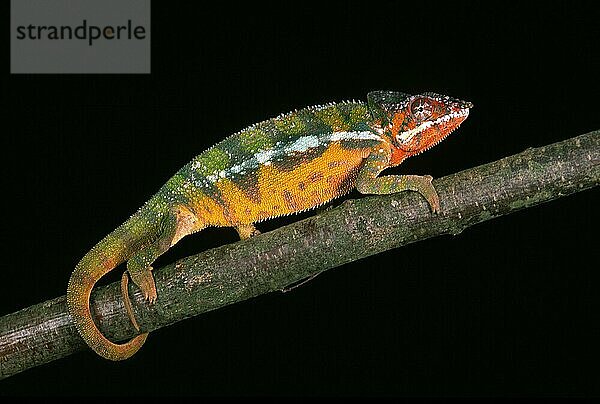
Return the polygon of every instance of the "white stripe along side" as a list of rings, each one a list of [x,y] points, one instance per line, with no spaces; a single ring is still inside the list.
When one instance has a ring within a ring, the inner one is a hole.
[[[296,153],[303,153],[311,149],[315,148],[335,142],[347,140],[360,140],[383,141],[380,136],[370,131],[343,131],[314,135],[302,136],[298,138],[292,143],[284,146],[281,142],[277,142],[272,148],[260,151],[241,163],[220,171],[212,173],[204,178],[204,182],[201,178],[195,182],[196,186],[201,187],[206,184],[205,180],[213,184],[222,178],[233,178],[238,175],[244,175],[249,171],[253,171],[262,165],[268,166],[274,161],[279,161]],[[196,160],[191,167],[194,170],[200,168],[201,161]]]

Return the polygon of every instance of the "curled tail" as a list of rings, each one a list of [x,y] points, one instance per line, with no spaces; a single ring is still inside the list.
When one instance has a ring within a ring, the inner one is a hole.
[[[114,361],[127,359],[139,350],[147,338],[147,333],[140,334],[124,344],[116,344],[107,339],[99,330],[92,317],[90,307],[90,298],[92,289],[98,280],[117,266],[129,258],[131,254],[130,248],[140,236],[135,237],[129,229],[132,222],[136,219],[136,214],[130,220],[110,234],[97,244],[91,251],[87,253],[77,265],[70,278],[67,291],[67,307],[79,333],[86,343],[97,353],[103,357]]]

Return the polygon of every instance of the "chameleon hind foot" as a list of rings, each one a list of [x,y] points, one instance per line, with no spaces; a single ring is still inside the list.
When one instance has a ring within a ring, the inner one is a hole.
[[[244,240],[260,234],[260,231],[252,224],[245,224],[241,225],[235,226],[235,228],[239,235],[241,240]]]
[[[121,284],[121,290],[123,301],[129,317],[135,328],[139,331],[139,327],[133,313],[131,302],[129,298],[127,287],[127,272],[133,281],[141,290],[145,299],[152,305],[157,299],[157,291],[152,272],[153,267],[151,265],[156,259],[168,249],[177,230],[177,217],[174,213],[165,218],[162,232],[158,238],[151,244],[142,249],[127,261],[127,271],[123,276]]]
[[[151,272],[153,268],[150,266],[143,269],[137,268],[132,271],[132,269],[128,268],[129,276],[130,274],[132,280],[141,290],[144,296],[144,299],[150,303],[154,303],[157,298],[157,291],[153,276]]]
[[[123,300],[124,305],[129,318],[132,324],[138,333],[140,332],[140,328],[134,314],[132,305],[129,297],[128,290],[129,276],[127,271],[124,271],[122,275],[120,286],[121,286],[121,292]]]
[[[140,332],[140,328],[133,311],[133,307],[128,292],[128,281],[130,276],[135,284],[139,287],[144,295],[144,298],[151,303],[155,303],[157,296],[157,292],[155,283],[151,272],[152,266],[148,267],[143,270],[133,269],[133,266],[128,265],[128,270],[123,273],[121,280],[121,292],[124,305],[129,318],[136,331]]]

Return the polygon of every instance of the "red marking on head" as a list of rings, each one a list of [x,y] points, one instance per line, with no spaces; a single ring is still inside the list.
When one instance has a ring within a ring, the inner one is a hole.
[[[432,93],[426,93],[410,97],[391,114],[390,125],[387,129],[391,134],[393,148],[391,164],[397,165],[405,158],[422,152],[437,144],[458,127],[468,116],[471,103]]]

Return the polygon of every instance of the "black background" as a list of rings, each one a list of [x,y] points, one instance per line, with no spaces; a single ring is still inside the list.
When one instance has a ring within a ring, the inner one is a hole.
[[[600,128],[598,109],[600,59],[598,15],[590,2],[544,2],[521,5],[511,2],[434,3],[428,2],[294,3],[278,6],[241,5],[227,2],[209,6],[202,2],[154,1],[152,12],[152,75],[11,75],[6,61],[2,90],[8,102],[2,121],[3,163],[3,243],[6,248],[0,280],[0,315],[64,294],[71,269],[91,246],[126,219],[179,168],[213,143],[247,125],[299,107],[331,101],[365,98],[370,89],[392,89],[412,93],[431,90],[469,100],[476,104],[467,122],[444,143],[390,172],[428,174],[438,177]],[[7,395],[297,396],[492,395],[596,395],[600,393],[598,299],[597,190],[588,191],[478,225],[457,236],[432,239],[331,270],[291,293],[266,295],[155,331],[135,358],[119,363],[105,361],[88,351],[28,371],[0,382],[0,394]],[[157,266],[236,239],[233,229],[210,229],[185,239],[157,261]],[[292,217],[263,224],[262,231],[297,219]],[[120,269],[107,280],[119,279]]]

